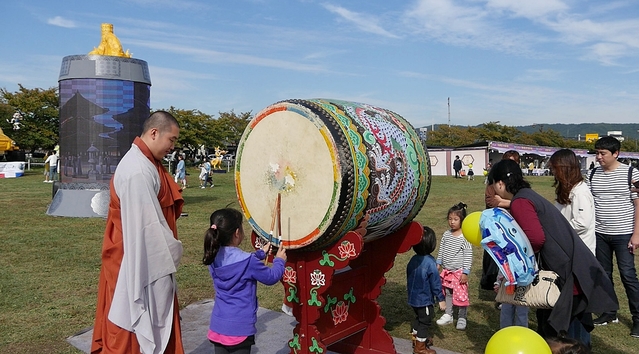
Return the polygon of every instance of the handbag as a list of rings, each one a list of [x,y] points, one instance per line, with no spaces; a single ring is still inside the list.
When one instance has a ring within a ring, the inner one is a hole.
[[[559,277],[554,271],[544,270],[538,270],[532,283],[526,286],[505,286],[502,279],[495,301],[496,302],[541,309],[552,309],[557,301],[561,292],[557,284]]]

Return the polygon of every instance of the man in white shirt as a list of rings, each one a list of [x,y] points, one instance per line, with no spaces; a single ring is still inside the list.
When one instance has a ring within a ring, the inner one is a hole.
[[[621,279],[627,294],[630,312],[632,316],[633,324],[630,335],[639,338],[639,284],[634,263],[634,252],[639,246],[639,195],[635,192],[631,192],[630,180],[639,180],[639,171],[627,165],[621,163],[617,160],[621,146],[619,141],[613,137],[608,136],[600,138],[595,144],[596,159],[600,166],[593,170],[588,180],[595,204],[595,211],[596,257],[612,281],[613,263],[613,254],[615,255]],[[605,325],[619,322],[616,313],[605,313],[593,321],[595,325]]]
[[[58,160],[59,160],[57,152],[53,153],[52,151],[52,154],[45,159],[45,164],[49,162],[49,178],[47,182],[49,183],[53,183],[57,178]]]

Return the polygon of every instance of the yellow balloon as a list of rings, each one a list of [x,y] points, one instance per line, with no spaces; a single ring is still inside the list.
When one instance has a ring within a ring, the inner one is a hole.
[[[527,327],[515,326],[510,326],[500,330],[493,335],[488,342],[485,349],[485,354],[553,354],[547,342],[537,333]]]
[[[479,223],[482,212],[474,212],[467,215],[464,219],[462,223],[462,230],[463,234],[467,241],[476,246],[481,246],[482,234]]]

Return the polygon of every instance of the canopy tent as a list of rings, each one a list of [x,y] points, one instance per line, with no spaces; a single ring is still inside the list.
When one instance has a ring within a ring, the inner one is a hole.
[[[488,146],[489,150],[493,150],[500,153],[503,153],[510,150],[514,150],[520,153],[521,155],[526,154],[533,154],[541,156],[551,156],[555,152],[562,148],[556,147],[537,146],[520,144],[519,144],[489,141]],[[576,155],[582,157],[586,157],[591,156],[586,149],[571,149]]]

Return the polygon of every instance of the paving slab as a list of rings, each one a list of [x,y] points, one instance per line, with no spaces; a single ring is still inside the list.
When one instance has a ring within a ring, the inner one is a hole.
[[[258,308],[256,344],[252,350],[252,354],[288,354],[290,350],[287,345],[288,340],[292,337],[293,329],[297,322],[294,318],[281,312]],[[214,301],[210,299],[191,304],[180,311],[182,322],[182,334],[185,352],[189,354],[213,354],[213,345],[208,341],[207,336],[210,315]],[[89,353],[91,340],[93,331],[91,327],[82,330],[66,339],[69,343],[84,353]],[[397,353],[408,354],[412,353],[411,342],[405,339],[393,338]],[[455,352],[434,347],[438,354],[460,354]],[[330,351],[326,354],[337,354]]]

